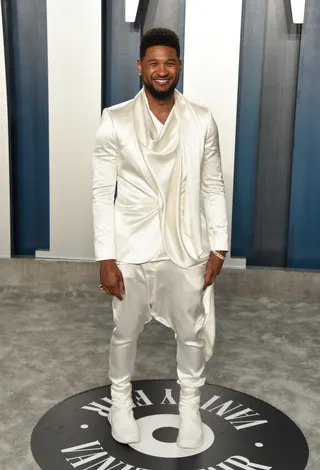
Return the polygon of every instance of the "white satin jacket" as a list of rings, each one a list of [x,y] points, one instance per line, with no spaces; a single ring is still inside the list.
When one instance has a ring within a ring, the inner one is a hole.
[[[155,136],[155,130],[142,90],[133,100],[105,109],[97,132],[93,163],[94,176],[93,189],[93,204],[96,260],[115,259],[120,262],[140,264],[152,260],[162,242],[169,258],[179,266],[187,268],[206,260],[211,250],[228,250],[228,234],[224,184],[221,165],[217,127],[209,109],[191,103],[179,92],[175,90],[175,105],[171,114],[164,126],[160,136]],[[159,162],[159,171],[165,171],[165,160],[173,155],[175,159],[174,169],[167,176],[170,180],[170,193],[165,195],[157,181],[157,174],[147,162],[152,152],[153,161]],[[117,196],[114,204],[114,198],[117,181]]]

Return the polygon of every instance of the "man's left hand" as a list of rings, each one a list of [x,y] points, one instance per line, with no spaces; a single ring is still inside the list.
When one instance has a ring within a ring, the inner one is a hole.
[[[212,252],[211,251],[209,259],[207,263],[205,276],[204,281],[204,286],[203,290],[204,290],[213,283],[216,277],[220,274],[222,267],[225,261],[221,259]],[[225,257],[226,253],[227,252],[218,251]]]

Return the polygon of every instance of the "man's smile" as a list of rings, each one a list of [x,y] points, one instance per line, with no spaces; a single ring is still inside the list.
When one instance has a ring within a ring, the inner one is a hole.
[[[160,85],[165,85],[169,83],[170,81],[170,79],[154,79],[155,82]]]

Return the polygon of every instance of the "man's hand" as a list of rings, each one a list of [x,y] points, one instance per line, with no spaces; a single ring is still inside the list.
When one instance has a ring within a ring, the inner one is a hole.
[[[204,286],[203,290],[204,290],[213,283],[216,277],[220,274],[222,267],[225,261],[221,259],[212,252],[211,251],[209,259],[207,263],[205,276],[204,281]],[[225,257],[226,253],[227,252],[218,251]]]
[[[116,297],[121,301],[123,300],[123,296],[125,293],[125,287],[123,277],[121,272],[114,260],[104,260],[100,262],[100,281],[103,288],[108,295],[112,295]]]

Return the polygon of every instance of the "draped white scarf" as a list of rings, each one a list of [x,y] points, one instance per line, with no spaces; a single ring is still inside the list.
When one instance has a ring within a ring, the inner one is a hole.
[[[144,160],[153,178],[154,188],[158,194],[158,199],[161,217],[161,224],[164,246],[170,258],[174,260],[182,267],[197,263],[202,252],[201,237],[200,212],[200,161],[201,155],[200,124],[193,108],[180,92],[175,91],[175,105],[159,136],[151,117],[143,94],[145,90],[141,90],[134,100],[134,121],[136,134]],[[167,177],[171,179],[168,195],[164,194],[148,161],[152,155],[152,160],[160,163],[174,157],[175,161],[172,173]],[[186,248],[182,232],[190,238],[189,249]],[[185,182],[186,189],[184,201],[181,200],[181,187]],[[186,182],[183,181],[184,168],[187,175]]]

